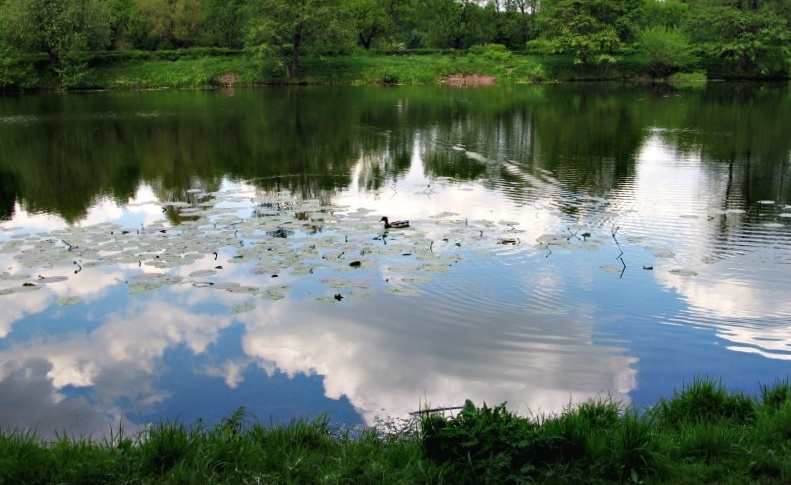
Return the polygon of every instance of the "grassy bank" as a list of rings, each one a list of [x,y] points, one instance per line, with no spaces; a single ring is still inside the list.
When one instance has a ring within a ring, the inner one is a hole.
[[[213,426],[159,423],[138,436],[117,435],[99,442],[64,437],[48,443],[34,435],[6,430],[0,433],[0,484],[144,484],[148,483],[291,484],[379,483],[386,484],[452,483],[457,484],[550,483],[741,484],[745,483],[778,484],[791,481],[791,386],[787,380],[763,387],[759,397],[728,391],[718,382],[701,378],[648,411],[636,412],[604,398],[573,406],[560,415],[528,418],[516,416],[502,407],[476,407],[470,401],[454,418],[431,413],[392,434],[373,429],[349,431],[330,428],[326,419],[271,427],[246,418],[241,410]]]
[[[451,75],[477,75],[490,77],[498,83],[519,83],[552,81],[633,79],[641,77],[642,66],[638,60],[627,58],[606,68],[585,68],[575,65],[571,57],[518,54],[490,47],[462,52],[427,52],[389,53],[302,57],[297,74],[287,78],[273,61],[243,52],[170,51],[153,54],[141,52],[90,54],[69,68],[24,78],[30,84],[19,86],[24,89],[147,89],[168,87],[179,88],[296,84],[433,84]]]

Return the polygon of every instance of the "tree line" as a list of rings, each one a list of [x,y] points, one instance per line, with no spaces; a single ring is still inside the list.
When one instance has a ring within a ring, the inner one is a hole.
[[[512,51],[567,56],[582,69],[603,69],[632,54],[643,58],[651,75],[661,77],[696,66],[717,77],[788,77],[791,56],[789,28],[791,21],[791,0],[781,0],[0,0],[0,86],[18,59],[35,56],[56,70],[67,70],[87,52],[144,50],[149,51],[203,47],[246,50],[270,62],[287,77],[298,69],[300,56],[312,54],[350,54],[367,51],[407,51],[417,49],[468,49],[472,47],[495,44]]]

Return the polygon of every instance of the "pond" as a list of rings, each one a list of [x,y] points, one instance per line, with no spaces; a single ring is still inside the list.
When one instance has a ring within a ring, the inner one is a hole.
[[[87,93],[18,96],[0,100],[0,427],[101,436],[122,425],[127,433],[158,420],[215,421],[241,407],[264,422],[282,423],[327,413],[333,423],[347,426],[402,419],[423,408],[504,402],[521,415],[553,413],[596,396],[608,396],[643,410],[700,375],[721,378],[728,387],[755,395],[762,385],[788,378],[791,343],[789,277],[791,266],[791,92],[786,85],[709,84],[682,89],[606,84],[552,85],[463,88],[445,87],[343,87]],[[409,227],[385,229],[382,217],[409,221]]]

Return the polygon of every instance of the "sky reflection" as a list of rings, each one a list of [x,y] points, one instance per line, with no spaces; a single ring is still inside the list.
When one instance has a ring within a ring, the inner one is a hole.
[[[405,416],[426,406],[459,406],[467,399],[494,405],[507,401],[510,408],[525,414],[553,413],[592,397],[608,395],[625,403],[650,404],[699,371],[715,368],[725,378],[737,376],[740,383],[759,377],[788,375],[781,363],[791,357],[790,304],[784,294],[791,255],[790,209],[781,204],[749,205],[731,190],[738,173],[731,165],[709,163],[689,148],[681,154],[667,131],[653,128],[642,142],[633,168],[615,183],[600,173],[599,190],[571,189],[555,169],[526,165],[519,157],[461,140],[441,140],[446,134],[429,126],[409,139],[408,167],[373,189],[366,174],[381,161],[362,156],[351,170],[349,186],[310,201],[229,177],[174,194],[153,183],[140,185],[125,205],[102,197],[72,226],[51,215],[30,213],[16,204],[13,219],[0,225],[0,425],[101,435],[123,422],[127,432],[159,419],[217,418],[241,405],[261,419],[283,420],[327,412],[338,422],[374,424],[381,416]],[[459,157],[486,170],[504,170],[499,180],[431,175],[430,156]],[[379,217],[410,220],[411,228],[385,232]]]

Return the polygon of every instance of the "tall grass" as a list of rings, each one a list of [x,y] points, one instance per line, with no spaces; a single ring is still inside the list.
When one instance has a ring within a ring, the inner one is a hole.
[[[738,484],[745,483],[778,484],[791,482],[791,387],[787,379],[761,386],[760,396],[750,397],[726,389],[720,382],[702,376],[652,408],[640,412],[604,397],[568,407],[561,414],[524,417],[513,414],[503,405],[477,407],[469,400],[455,417],[429,412],[405,426],[377,428],[341,429],[330,426],[328,419],[296,420],[287,425],[266,425],[238,410],[215,424],[171,422],[154,423],[136,436],[126,436],[121,428],[107,439],[97,440],[61,435],[47,442],[34,432],[0,431],[0,484],[254,484],[492,484],[553,483]]]

